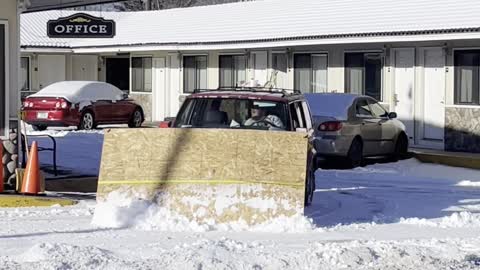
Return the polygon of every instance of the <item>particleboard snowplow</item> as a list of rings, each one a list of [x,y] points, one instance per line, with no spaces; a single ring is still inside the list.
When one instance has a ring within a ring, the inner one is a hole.
[[[97,195],[97,201],[102,202],[108,198],[108,194],[113,191],[120,191],[128,197],[154,201],[159,205],[199,223],[203,223],[213,219],[216,223],[225,223],[242,220],[249,224],[257,224],[279,216],[291,216],[298,213],[303,214],[305,191],[307,144],[306,134],[291,132],[278,132],[253,130],[203,129],[176,129],[112,129],[105,132]]]

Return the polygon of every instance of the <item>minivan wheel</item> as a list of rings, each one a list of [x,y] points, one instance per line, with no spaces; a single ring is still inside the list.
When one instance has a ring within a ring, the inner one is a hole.
[[[137,108],[133,113],[129,122],[128,126],[131,128],[136,128],[141,127],[143,120],[143,114],[141,110]]]
[[[347,155],[348,163],[349,167],[354,168],[362,165],[363,157],[363,145],[360,139],[359,138],[355,138],[352,143],[349,150]]]
[[[45,125],[32,125],[33,130],[36,131],[43,131],[47,129],[47,126]]]
[[[95,121],[93,113],[92,113],[88,111],[84,113],[83,113],[78,129],[91,130],[95,128]]]

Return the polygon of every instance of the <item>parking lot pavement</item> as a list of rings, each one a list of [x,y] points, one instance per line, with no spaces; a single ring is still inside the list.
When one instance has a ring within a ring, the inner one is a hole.
[[[426,163],[411,158],[397,162],[389,162],[383,161],[374,164],[347,170],[343,169],[319,169],[316,173],[316,190],[312,207],[306,209],[306,214],[314,220],[317,225],[324,226],[332,226],[340,223],[347,224],[362,222],[391,223],[397,222],[402,218],[436,218],[450,215],[455,212],[467,211],[476,213],[480,213],[480,208],[478,203],[480,196],[480,189],[474,185],[480,182],[480,171],[477,170]]]

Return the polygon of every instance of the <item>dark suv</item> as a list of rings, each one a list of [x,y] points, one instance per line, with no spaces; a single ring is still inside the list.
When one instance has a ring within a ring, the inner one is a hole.
[[[171,122],[160,124],[164,127],[167,126],[179,128],[217,128],[240,129],[280,130],[295,132],[302,132],[309,137],[307,168],[305,205],[309,205],[312,201],[315,187],[316,153],[313,147],[313,131],[312,120],[309,107],[303,95],[298,91],[291,91],[276,89],[252,88],[224,88],[215,90],[195,90],[193,94],[187,96],[178,113],[176,118]]]

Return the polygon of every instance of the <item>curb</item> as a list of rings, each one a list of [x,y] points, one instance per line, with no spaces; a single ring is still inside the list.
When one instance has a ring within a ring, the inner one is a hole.
[[[475,155],[471,156],[466,155],[463,153],[441,152],[437,153],[428,153],[417,151],[413,151],[413,156],[422,162],[427,163],[432,163],[446,165],[450,166],[467,168],[480,170],[480,156]]]
[[[56,198],[43,196],[28,196],[20,195],[0,194],[0,208],[6,207],[10,207],[14,208],[19,207],[46,207],[55,205],[66,206],[73,205],[77,203],[76,201],[68,199],[62,198]]]

